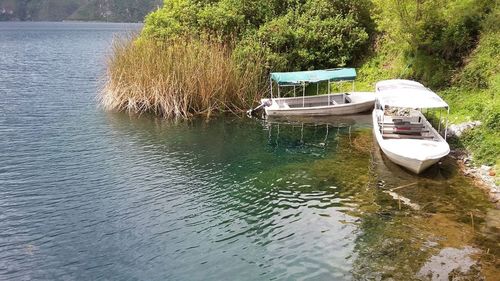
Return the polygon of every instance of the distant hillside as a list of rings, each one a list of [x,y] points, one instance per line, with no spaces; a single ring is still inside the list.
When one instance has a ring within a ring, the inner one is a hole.
[[[93,21],[132,22],[136,22],[143,21],[145,15],[161,6],[163,0],[0,0],[0,21],[55,21],[70,20]]]

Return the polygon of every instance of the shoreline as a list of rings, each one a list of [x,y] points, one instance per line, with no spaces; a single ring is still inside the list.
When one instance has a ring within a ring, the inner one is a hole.
[[[482,166],[478,167],[471,164],[472,158],[471,154],[467,151],[462,149],[453,148],[450,152],[449,156],[453,158],[456,162],[461,173],[465,176],[472,179],[475,185],[476,186],[486,193],[490,201],[494,204],[497,209],[500,209],[500,186],[496,185],[495,180],[495,175],[490,175],[489,173],[494,170],[494,166]],[[489,169],[484,169],[486,167]]]

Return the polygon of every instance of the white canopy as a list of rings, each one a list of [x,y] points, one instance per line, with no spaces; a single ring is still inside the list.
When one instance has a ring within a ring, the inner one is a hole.
[[[376,88],[377,100],[383,107],[388,106],[392,107],[411,108],[448,108],[448,104],[445,102],[435,93],[421,84],[415,81],[398,79],[394,79],[392,80],[387,80],[381,81],[376,84]]]

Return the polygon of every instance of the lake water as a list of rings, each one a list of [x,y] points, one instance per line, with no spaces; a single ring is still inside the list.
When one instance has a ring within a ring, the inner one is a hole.
[[[499,276],[499,214],[472,181],[458,174],[453,159],[449,158],[420,176],[415,176],[387,161],[374,146],[369,116],[267,122],[263,120],[229,116],[208,120],[197,119],[187,122],[171,122],[149,116],[129,116],[125,114],[104,112],[97,107],[96,96],[105,76],[105,60],[114,36],[138,29],[139,25],[88,23],[0,23],[0,280],[392,280],[430,279],[426,268],[443,269],[445,263],[453,264],[453,253],[458,252],[458,261],[470,259],[475,263],[470,270],[454,271],[455,276],[493,280]],[[452,255],[443,263],[438,257]]]

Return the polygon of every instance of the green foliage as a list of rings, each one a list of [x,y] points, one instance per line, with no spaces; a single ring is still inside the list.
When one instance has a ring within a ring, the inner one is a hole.
[[[495,6],[494,2],[483,0],[474,1],[470,0],[424,0],[420,1],[406,0],[373,0],[375,8],[375,13],[374,17],[379,31],[387,37],[386,44],[394,44],[403,50],[402,56],[406,65],[400,77],[415,78],[434,88],[442,88],[450,85],[454,74],[454,70],[463,66],[463,60],[476,46],[481,29],[481,25],[485,18],[491,13]]]
[[[143,32],[147,37],[164,38],[174,37],[188,33],[189,33],[190,29],[196,22],[196,15],[198,11],[198,6],[193,4],[188,0],[173,0],[171,1],[165,1],[162,9],[159,9],[154,12],[149,14],[145,19],[145,24]]]
[[[368,0],[345,1],[333,0],[307,0],[303,1],[283,0],[265,1],[261,0],[241,1],[231,0],[209,1],[181,0],[165,0],[164,8],[149,15],[146,20],[143,36],[162,40],[182,36],[217,39],[222,42],[234,44],[235,56],[243,60],[254,50],[260,54],[264,54],[267,61],[266,65],[273,70],[291,70],[334,67],[346,65],[354,60],[369,41],[369,31],[374,28],[368,11],[370,6]]]
[[[500,7],[495,6],[484,19],[481,23],[481,31],[478,44],[472,52],[464,60],[465,66],[456,74],[454,82],[456,86],[440,93],[450,103],[452,110],[452,121],[456,123],[473,120],[480,120],[483,124],[478,128],[470,131],[460,140],[466,148],[473,152],[475,160],[481,164],[499,164],[500,160],[500,98],[498,94],[500,90],[500,67],[498,63],[500,59],[500,28],[498,24],[500,17]]]
[[[477,47],[466,60],[466,64],[462,71],[455,77],[456,82],[463,87],[470,89],[478,88],[483,89],[496,86],[498,91],[500,87],[500,83],[498,81],[498,73],[500,73],[500,65],[498,62],[500,58],[500,31],[498,25],[492,27],[489,20],[494,19],[498,20],[497,23],[500,22],[499,9],[497,9],[496,13],[492,13],[487,19],[484,24],[484,31],[481,36],[480,43]]]
[[[500,86],[500,75],[496,74],[497,78],[494,86],[487,89],[472,89],[461,87],[454,87],[439,93],[449,104],[451,108],[450,121],[455,124],[468,121],[474,121],[478,120],[482,122],[482,125],[469,131],[462,137],[461,137],[457,146],[466,148],[472,152],[475,160],[479,163],[493,164],[500,159],[500,99],[498,96],[498,90]]]
[[[235,36],[241,32],[245,22],[245,18],[243,14],[241,14],[236,6],[231,5],[230,1],[221,1],[207,6],[198,13],[198,19],[197,19],[200,29],[204,30],[220,38],[230,38],[230,36]]]
[[[497,132],[493,132],[480,128],[469,131],[466,135],[462,137],[461,141],[464,143],[467,148],[473,152],[474,159],[480,164],[495,165],[499,161],[500,157],[500,134]]]
[[[341,9],[337,10],[327,0],[312,0],[305,3],[301,12],[291,11],[285,15],[269,22],[260,27],[257,33],[258,40],[269,48],[271,65],[277,70],[325,68],[345,65],[353,60],[354,56],[368,42],[368,35],[365,28],[358,23],[351,11],[343,15]]]

